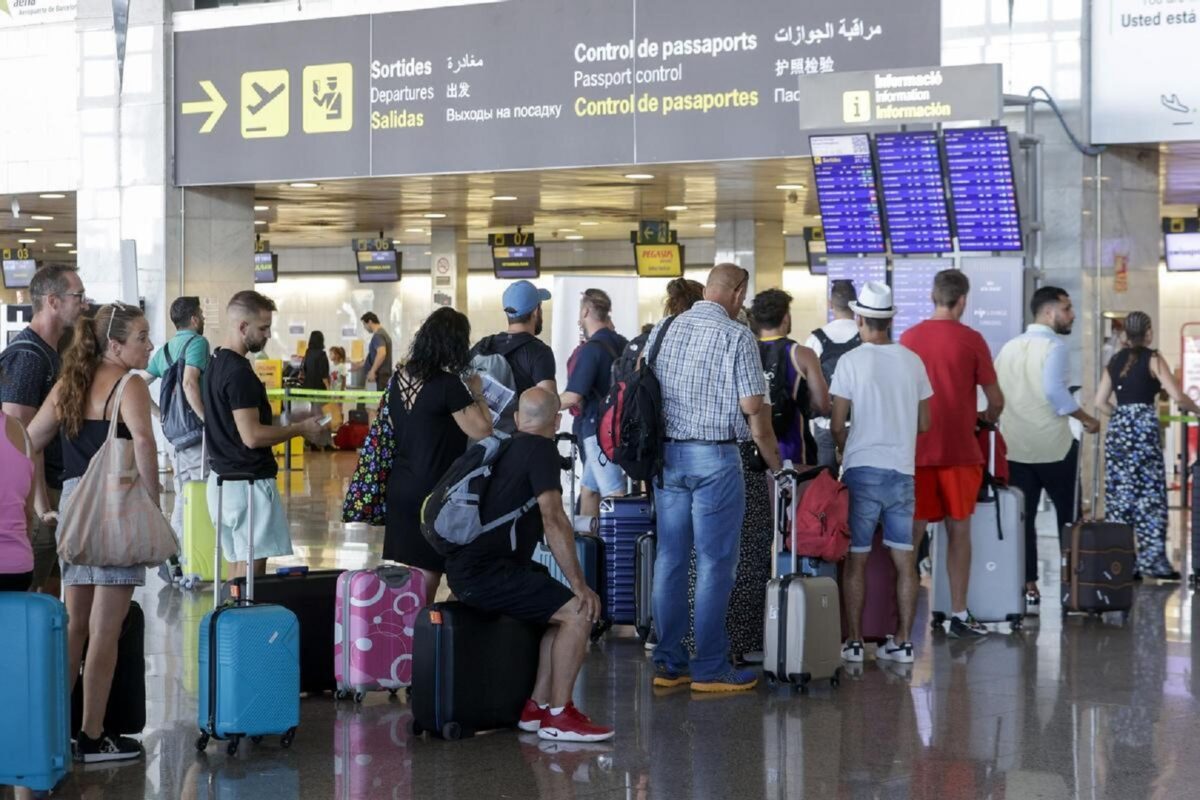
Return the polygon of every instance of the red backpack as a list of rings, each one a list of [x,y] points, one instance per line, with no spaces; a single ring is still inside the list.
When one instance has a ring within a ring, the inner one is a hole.
[[[842,561],[850,547],[849,520],[849,495],[847,487],[835,478],[828,469],[820,469],[815,476],[799,485],[796,490],[798,495],[792,540],[787,543],[790,550],[794,543],[798,555],[819,558],[828,562]]]

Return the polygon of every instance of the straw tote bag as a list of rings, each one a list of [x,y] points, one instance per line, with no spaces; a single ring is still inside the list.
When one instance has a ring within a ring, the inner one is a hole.
[[[141,480],[135,461],[134,441],[116,437],[121,402],[126,385],[131,376],[127,374],[121,380],[116,392],[108,434],[104,442],[91,460],[85,473],[70,496],[58,528],[58,556],[71,565],[122,567],[159,565],[178,552],[172,530]]]

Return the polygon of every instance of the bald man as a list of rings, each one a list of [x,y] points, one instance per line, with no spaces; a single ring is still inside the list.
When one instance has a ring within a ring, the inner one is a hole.
[[[532,696],[528,699],[519,724],[521,730],[537,732],[545,740],[596,742],[613,738],[614,729],[594,724],[570,702],[575,682],[586,651],[588,636],[601,611],[600,598],[587,585],[576,555],[573,530],[563,508],[559,454],[554,440],[560,415],[558,396],[536,386],[521,394],[515,418],[517,430],[498,458],[480,505],[480,518],[485,524],[537,498],[537,505],[515,522],[515,544],[508,527],[490,532],[448,557],[445,569],[450,588],[462,602],[482,610],[548,626],[541,642],[539,668]],[[533,549],[543,535],[571,588],[567,589],[532,561]]]
[[[206,495],[209,512],[215,524],[218,505],[216,478],[220,475],[245,474],[253,476],[248,495],[244,483],[227,485],[221,509],[223,523],[217,528],[221,533],[224,558],[231,563],[231,575],[244,575],[244,563],[248,555],[248,502],[253,504],[255,575],[265,574],[267,559],[293,553],[287,518],[276,485],[277,466],[271,447],[301,435],[314,441],[323,430],[315,417],[293,425],[272,425],[273,414],[266,390],[247,357],[262,351],[269,340],[275,304],[271,299],[251,290],[235,294],[227,307],[227,331],[221,346],[214,352],[202,387],[207,451],[211,468]]]
[[[749,328],[734,321],[745,301],[750,275],[734,264],[720,264],[710,272],[703,299],[686,312],[657,324],[646,347],[647,360],[657,351],[655,370],[662,389],[665,436],[661,485],[654,486],[657,514],[657,546],[653,592],[653,615],[657,636],[654,684],[662,689],[689,684],[697,692],[734,692],[752,689],[758,680],[753,672],[737,669],[730,658],[726,619],[735,573],[745,506],[745,493],[738,442],[754,441],[767,465],[776,471],[781,465],[778,447],[764,401],[767,388],[757,343]],[[694,548],[698,573],[695,592],[695,653],[690,655],[683,642],[689,623],[688,592],[689,565]]]

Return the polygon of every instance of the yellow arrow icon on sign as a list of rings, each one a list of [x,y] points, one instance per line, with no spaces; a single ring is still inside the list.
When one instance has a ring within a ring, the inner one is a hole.
[[[210,115],[198,131],[202,134],[210,133],[214,128],[227,107],[227,103],[223,97],[210,80],[202,80],[198,83],[209,99],[205,101],[191,101],[182,103],[182,114],[201,114],[206,113]]]

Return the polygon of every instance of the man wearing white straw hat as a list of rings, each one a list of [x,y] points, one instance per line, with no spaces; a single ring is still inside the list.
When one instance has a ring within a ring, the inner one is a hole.
[[[850,303],[863,345],[841,356],[831,389],[833,400],[831,431],[842,456],[842,479],[849,489],[851,545],[842,588],[850,635],[842,650],[843,659],[852,663],[864,661],[861,623],[865,594],[866,566],[876,528],[882,526],[883,538],[897,569],[898,630],[877,649],[877,659],[910,664],[914,659],[911,630],[915,613],[917,582],[912,541],[912,529],[915,506],[914,482],[916,435],[930,428],[929,398],[934,394],[922,361],[916,354],[891,340],[891,321],[896,312],[890,287],[878,282],[869,282],[860,288],[857,301]],[[847,425],[852,409],[853,425]]]

